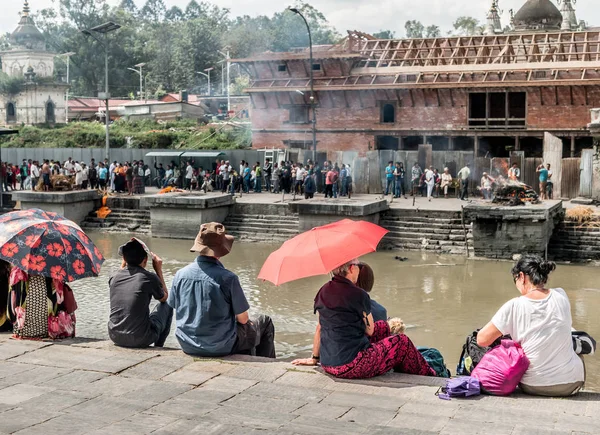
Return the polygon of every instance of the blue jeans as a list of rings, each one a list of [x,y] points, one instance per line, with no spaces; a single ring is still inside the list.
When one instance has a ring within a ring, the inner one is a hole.
[[[337,198],[338,194],[338,185],[339,184],[335,183],[333,185],[333,197],[336,198]]]
[[[245,193],[249,193],[250,183],[250,178],[244,178],[243,181],[243,192]]]
[[[394,196],[398,197],[406,195],[405,194],[404,181],[403,177],[395,180],[394,191]]]
[[[341,192],[340,196],[346,196],[347,194],[347,179],[345,176],[341,181]]]
[[[386,184],[385,195],[387,195],[391,193],[393,193],[393,185],[394,181],[393,178],[387,178],[386,180]]]

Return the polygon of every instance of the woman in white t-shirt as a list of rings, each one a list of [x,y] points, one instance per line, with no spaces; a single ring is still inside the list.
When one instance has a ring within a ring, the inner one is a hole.
[[[522,296],[511,300],[505,304],[478,334],[477,341],[480,346],[488,346],[504,335],[509,335],[521,345],[530,362],[530,366],[521,381],[520,388],[526,394],[557,397],[564,397],[576,394],[583,388],[585,381],[585,367],[583,361],[574,351],[571,337],[572,324],[571,309],[568,297],[564,290],[559,288],[551,289],[545,288],[550,273],[555,270],[556,265],[537,256],[523,256],[513,268],[512,273],[515,284]]]

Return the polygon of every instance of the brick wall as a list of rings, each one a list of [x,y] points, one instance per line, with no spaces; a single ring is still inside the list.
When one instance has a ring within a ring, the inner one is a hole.
[[[585,92],[583,87],[572,87],[572,94],[569,87],[559,87],[557,92],[552,88],[533,89],[530,89],[528,93],[528,104],[527,123],[529,128],[538,129],[551,129],[564,128],[568,129],[581,128],[585,128],[589,122],[591,109],[600,105],[600,88],[590,87],[587,88],[587,105]]]
[[[366,133],[323,133],[319,132],[317,139],[317,147],[318,151],[359,151],[363,156],[369,148],[374,149],[374,135]],[[312,135],[310,126],[308,126],[305,133],[273,133],[253,132],[253,146],[255,149],[270,148],[284,148],[284,141],[290,140],[299,141],[305,141],[310,148],[312,145]]]
[[[366,151],[370,142],[373,147],[376,135],[384,135],[388,131],[393,134],[399,131],[413,130],[415,136],[433,130],[463,131],[468,129],[468,90],[458,89],[442,89],[438,91],[430,89],[387,91],[382,89],[370,91],[325,91],[317,93],[317,125],[320,140],[325,148],[333,147],[340,150],[355,149]],[[589,122],[591,108],[600,106],[600,87],[588,86],[587,95],[582,87],[559,87],[557,92],[554,88],[527,88],[527,127],[534,130],[583,129]],[[251,110],[254,132],[254,147],[283,147],[283,140],[303,140],[303,131],[308,131],[310,136],[311,123],[297,124],[289,123],[289,105],[308,104],[308,96],[293,92],[279,92],[253,96],[253,106]],[[396,106],[396,123],[381,123],[381,105],[389,102]],[[346,129],[365,132],[339,132]],[[278,130],[273,133],[259,131],[263,130]]]

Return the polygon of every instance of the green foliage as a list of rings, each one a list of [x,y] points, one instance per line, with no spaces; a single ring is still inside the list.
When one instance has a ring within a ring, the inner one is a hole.
[[[465,16],[461,16],[453,22],[453,26],[458,35],[463,36],[467,36],[478,35],[482,34],[484,30],[484,26],[482,26],[478,20],[472,17]]]
[[[190,0],[186,6],[173,6],[168,9],[166,0],[146,0],[137,7],[134,0],[121,0],[116,7],[107,0],[52,0],[52,6],[37,12],[35,19],[51,49],[57,53],[76,52],[71,58],[70,82],[72,95],[93,95],[104,86],[104,47],[91,37],[85,36],[81,31],[111,20],[123,27],[107,35],[110,93],[116,97],[125,97],[139,89],[139,76],[126,69],[138,63],[146,63],[144,74],[150,96],[160,88],[167,92],[178,92],[183,89],[191,90],[200,87],[203,79],[194,72],[217,66],[212,77],[217,84],[221,79],[221,70],[218,63],[223,57],[218,53],[229,48],[232,58],[245,57],[263,51],[287,51],[295,47],[307,47],[308,43],[306,28],[302,19],[286,9],[271,16],[243,17],[232,19],[229,10],[204,1]],[[298,3],[293,6],[302,10],[311,27],[314,44],[331,44],[341,39],[339,34],[318,10],[306,3]],[[232,69],[232,80],[242,73],[237,69]],[[0,46],[8,39],[0,37]],[[60,63],[60,70],[65,71],[65,65]]]
[[[441,35],[441,31],[439,27],[440,26],[434,25],[428,25],[425,30],[425,34],[427,38],[433,38],[440,37]]]
[[[23,90],[25,81],[23,77],[11,77],[7,74],[0,71],[0,94],[12,96],[19,94]]]
[[[110,126],[110,136],[111,146],[116,148],[127,147],[147,149],[160,148],[213,149],[241,149],[251,146],[251,133],[250,129],[225,130],[224,128],[200,128],[195,120],[187,120],[159,123],[150,120],[134,121],[119,120]],[[0,137],[3,147],[67,148],[103,147],[105,142],[105,128],[103,124],[96,122],[75,122],[65,125],[50,127],[37,127],[25,126],[20,129],[17,135]]]
[[[373,35],[375,38],[382,39],[394,39],[395,37],[395,32],[391,30],[380,30],[379,32],[373,33]]]
[[[422,38],[424,35],[425,27],[420,21],[416,20],[408,20],[405,24],[406,38]]]

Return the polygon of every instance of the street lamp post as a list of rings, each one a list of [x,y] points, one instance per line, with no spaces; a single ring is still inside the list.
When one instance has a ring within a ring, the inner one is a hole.
[[[310,88],[311,94],[309,98],[312,110],[312,129],[313,151],[313,162],[316,162],[316,150],[317,146],[316,133],[316,127],[317,123],[316,116],[316,109],[314,89],[313,55],[312,34],[308,22],[304,16],[301,11],[296,8],[290,8],[289,10],[294,13],[300,16],[303,20],[306,26],[308,34],[309,40],[309,50],[310,62],[309,66],[310,76]]]
[[[105,51],[105,92],[98,95],[99,99],[105,100],[106,111],[105,116],[105,126],[106,130],[105,139],[106,140],[105,147],[105,156],[108,161],[110,161],[110,136],[109,129],[110,119],[109,104],[110,96],[109,92],[108,69],[108,33],[115,31],[121,28],[121,26],[113,22],[108,22],[92,28],[88,30],[83,30],[82,33],[87,36],[90,36],[103,46]],[[93,32],[104,35],[104,42],[95,36]]]
[[[227,62],[227,73],[226,71],[227,77],[227,115],[228,117],[231,110],[231,106],[230,85],[230,71],[231,67],[230,58],[230,51],[228,47],[226,53],[219,51],[219,53],[225,57],[225,61]]]
[[[134,65],[135,68],[139,68],[139,70],[132,68],[126,68],[129,70],[136,72],[140,77],[140,101],[143,100],[143,88],[144,90],[143,83],[143,67],[146,66],[146,63],[140,63],[136,65]]]
[[[211,71],[215,70],[214,69],[213,67],[205,69],[204,68],[204,72],[196,72],[199,74],[205,77],[207,77],[208,81],[208,91],[207,93],[209,97],[212,95],[211,88]]]
[[[75,52],[67,52],[69,53],[60,54],[56,57],[66,57],[67,70],[66,73],[66,82],[69,87],[70,85],[70,57],[76,54]],[[65,110],[65,123],[68,123],[69,97],[69,88],[68,86],[66,91],[65,98],[65,105],[66,103]]]

